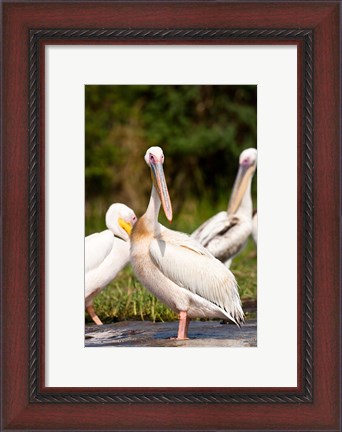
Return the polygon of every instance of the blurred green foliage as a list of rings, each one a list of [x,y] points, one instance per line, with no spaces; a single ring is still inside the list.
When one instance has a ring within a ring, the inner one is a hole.
[[[111,202],[123,202],[132,208],[139,217],[146,209],[151,186],[150,176],[143,157],[149,146],[162,146],[165,156],[165,173],[177,223],[177,214],[185,211],[184,207],[190,206],[190,210],[203,202],[210,208],[224,202],[223,210],[227,204],[230,192],[238,167],[238,157],[242,150],[249,147],[256,147],[257,115],[256,103],[257,93],[256,86],[200,85],[89,85],[85,86],[85,157],[86,207],[87,233],[97,228],[95,220],[91,221],[92,215],[98,213],[103,216]],[[252,188],[256,190],[256,177]]]

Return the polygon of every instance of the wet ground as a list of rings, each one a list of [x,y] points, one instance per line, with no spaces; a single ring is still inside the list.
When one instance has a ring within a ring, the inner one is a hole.
[[[148,321],[125,321],[101,326],[91,325],[86,325],[85,332],[85,347],[111,346],[132,347],[179,347],[183,346],[188,347],[253,347],[257,346],[257,325],[256,320],[249,320],[240,328],[233,324],[222,324],[218,321],[191,321],[189,328],[189,340],[181,341],[170,339],[177,336],[178,322],[153,323]]]

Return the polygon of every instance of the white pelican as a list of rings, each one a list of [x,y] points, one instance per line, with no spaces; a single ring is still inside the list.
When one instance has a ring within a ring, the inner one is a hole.
[[[239,168],[228,205],[227,211],[223,211],[218,213],[205,222],[197,229],[192,233],[191,237],[198,241],[205,247],[218,259],[224,263],[229,267],[234,256],[238,254],[244,247],[250,234],[252,233],[252,209],[251,186],[252,179],[256,168],[257,160],[257,150],[253,148],[245,149],[240,155],[239,162]]]
[[[158,223],[158,216],[161,203],[168,221],[172,222],[172,208],[163,170],[164,156],[161,147],[152,147],[146,151],[145,160],[151,170],[152,184],[152,190],[149,204],[145,213],[134,226],[131,236],[131,264],[136,275],[143,285],[165,304],[179,314],[179,325],[177,339],[187,339],[190,318],[201,317],[229,319],[239,325],[243,320],[243,313],[237,285],[235,278],[228,268],[210,254],[205,248],[185,234],[170,230]]]
[[[252,236],[255,243],[257,245],[258,226],[258,219],[257,212],[256,209],[253,213],[252,226]]]
[[[136,215],[130,208],[123,204],[115,203],[110,206],[105,217],[107,230],[97,233],[85,237],[85,305],[88,312],[91,317],[96,324],[101,325],[102,323],[95,311],[93,305],[93,298],[112,281],[120,270],[129,262],[130,256],[130,241],[129,236],[133,226],[137,219]]]

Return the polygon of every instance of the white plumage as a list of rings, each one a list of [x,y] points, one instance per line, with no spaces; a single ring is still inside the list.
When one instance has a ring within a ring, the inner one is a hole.
[[[205,247],[218,259],[224,263],[229,267],[233,258],[243,249],[252,231],[252,209],[251,186],[252,179],[256,168],[257,156],[257,149],[251,148],[243,151],[240,156],[239,161],[239,170],[234,185],[227,211],[222,211],[215,215],[205,222],[197,229],[193,232],[191,236]]]
[[[243,313],[236,280],[230,270],[214,257],[200,244],[185,234],[170,230],[158,223],[158,216],[161,203],[168,219],[172,221],[172,210],[162,166],[164,158],[162,150],[158,147],[152,147],[146,153],[145,160],[151,169],[153,182],[151,197],[146,213],[139,220],[133,230],[131,238],[131,261],[134,272],[143,285],[170,308],[179,314],[180,318],[178,334],[178,339],[187,338],[187,332],[190,318],[202,317],[230,319],[239,325],[243,320]]]
[[[253,216],[252,223],[252,236],[255,243],[257,246],[258,229],[258,217],[257,212],[256,210]]]
[[[95,312],[93,306],[93,298],[112,281],[120,270],[129,262],[130,256],[130,244],[129,235],[133,226],[137,219],[133,211],[124,204],[117,203],[111,205],[106,214],[106,224],[108,229],[104,231],[90,235],[85,238],[85,305],[91,317],[96,324],[102,324]]]

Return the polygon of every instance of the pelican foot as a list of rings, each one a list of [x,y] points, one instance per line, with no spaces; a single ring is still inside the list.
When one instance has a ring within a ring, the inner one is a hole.
[[[176,337],[170,337],[169,340],[177,340],[179,341],[188,340],[191,338],[187,337],[182,338]]]

